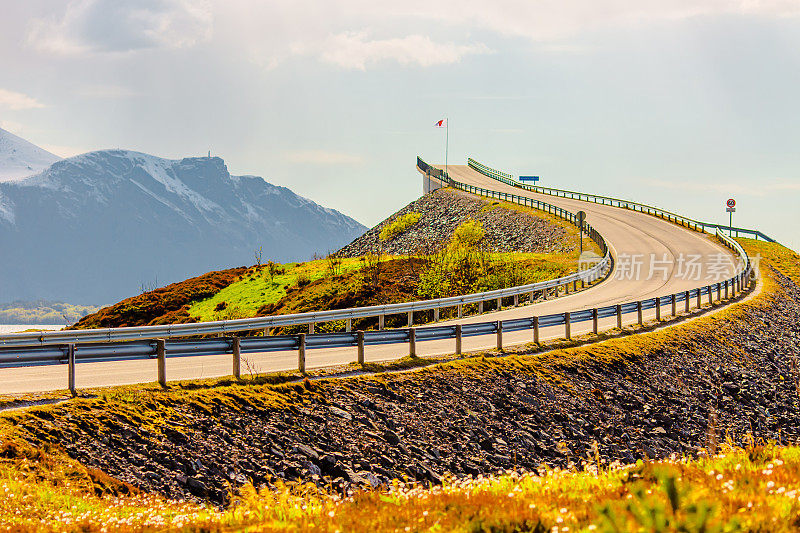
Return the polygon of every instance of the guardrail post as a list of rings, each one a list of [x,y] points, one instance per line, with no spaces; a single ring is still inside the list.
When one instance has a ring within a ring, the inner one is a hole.
[[[710,285],[706,287],[708,294],[708,301],[709,305],[713,305],[713,292],[711,286],[712,285]]]
[[[271,336],[272,332],[272,328],[270,327],[265,327],[263,331],[263,335],[264,337]]]
[[[414,327],[408,328],[409,344],[409,356],[413,357],[416,356],[416,332]]]
[[[617,326],[618,330],[622,328],[622,307],[619,303],[616,307]]]
[[[158,374],[158,382],[162,388],[166,388],[166,347],[164,339],[157,339],[156,342],[157,362]]]
[[[690,309],[690,290],[689,292],[688,290],[684,292],[685,312],[685,313],[689,313]]]
[[[435,308],[434,309],[434,322],[438,322],[439,321],[440,311],[438,307],[437,307]]]
[[[674,318],[677,314],[677,305],[676,294],[672,294],[671,297],[671,314]]]
[[[702,306],[702,291],[700,287],[698,287],[697,290],[697,307],[699,310]]]
[[[567,295],[569,294],[569,284],[568,282],[564,284],[564,294]]]
[[[596,336],[598,334],[599,324],[599,313],[597,308],[593,308],[592,312],[593,328],[593,332]]]
[[[379,321],[378,328],[379,330],[383,330],[385,325],[385,316],[386,315],[382,314],[377,318],[379,318],[378,323]]]
[[[68,371],[68,387],[70,392],[73,397],[77,396],[76,383],[76,373],[75,348],[75,344],[68,344],[67,347]]]
[[[576,280],[574,281],[573,282],[573,292],[577,292],[578,288],[577,287],[577,280]]]
[[[656,317],[656,321],[660,321],[661,319],[661,299],[660,297],[656,297],[655,303],[656,307],[656,312],[655,310]]]
[[[455,324],[455,353],[459,355],[462,354],[462,324]]]
[[[298,371],[301,373],[305,373],[306,367],[306,334],[300,333],[298,336]]]
[[[496,321],[497,350],[502,351],[503,349],[502,320]]]
[[[537,344],[541,343],[540,342],[540,334],[539,317],[534,315],[533,320],[533,341]]]
[[[407,325],[408,327],[412,327],[413,325],[413,311],[409,311],[407,314]]]
[[[716,285],[717,285],[717,300],[720,301],[722,300],[721,289],[721,283],[718,282]]]
[[[459,303],[457,306],[457,316],[458,318],[462,318],[462,304]]]
[[[478,303],[478,314],[482,314],[484,311],[484,303],[485,302],[481,301],[479,302]]]
[[[532,304],[533,304],[535,300],[535,296],[534,291],[531,291],[529,295],[529,303]]]
[[[308,324],[308,334],[314,334],[315,327],[315,323],[313,322],[312,322]]]
[[[547,292],[547,288],[543,288],[545,289],[542,289],[542,296],[543,300],[547,300],[548,299]]]
[[[352,330],[352,319],[350,318],[348,318],[346,322],[346,332],[351,332]]]
[[[642,303],[641,301],[637,301],[637,314],[639,327],[643,325],[643,316]]]
[[[497,298],[497,309],[499,312],[502,308],[502,297],[498,297],[500,298]]]
[[[570,325],[571,313],[569,312],[565,312],[564,314],[565,326],[565,337],[568,341],[569,340],[571,339],[571,323]]]
[[[356,332],[357,340],[357,363],[363,365],[365,361],[365,336],[364,331],[360,330]]]
[[[241,345],[239,337],[233,337],[232,341],[233,373],[234,378],[238,380],[241,379]]]

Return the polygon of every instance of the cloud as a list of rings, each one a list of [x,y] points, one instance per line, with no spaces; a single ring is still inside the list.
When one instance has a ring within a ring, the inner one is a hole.
[[[501,35],[523,37],[539,42],[563,39],[588,30],[612,26],[631,26],[657,20],[677,20],[710,15],[731,15],[787,17],[800,15],[800,4],[795,0],[605,0],[601,2],[590,0],[538,0],[534,2],[515,0],[496,0],[492,2],[481,0],[448,0],[433,2],[426,0],[408,0],[396,3],[388,10],[374,2],[372,11],[362,0],[339,0],[339,4],[361,9],[372,15],[385,10],[394,18],[409,17],[436,21],[445,26],[490,30]]]
[[[284,159],[289,162],[299,164],[307,164],[327,166],[336,165],[361,165],[364,161],[363,157],[346,153],[320,150],[299,150],[295,151],[288,151],[283,153]]]
[[[323,42],[318,52],[322,61],[344,68],[364,70],[369,66],[384,62],[396,62],[402,65],[414,65],[426,67],[459,62],[465,55],[489,53],[489,49],[483,44],[466,44],[460,45],[450,42],[434,42],[430,37],[416,34],[399,38],[377,39],[369,39],[366,32],[345,32],[333,35]]]
[[[74,0],[67,5],[62,17],[35,18],[31,23],[28,34],[28,43],[39,50],[67,55],[91,52],[124,52],[156,48],[185,48],[209,39],[212,31],[212,19],[209,2],[201,0],[137,0],[133,1],[101,0]]]
[[[21,93],[0,89],[0,108],[14,111],[38,108],[43,108],[44,104],[41,103],[34,98]]]
[[[485,41],[490,35],[529,40],[540,52],[562,55],[588,52],[587,45],[575,41],[577,36],[597,31],[639,26],[658,21],[672,21],[706,16],[735,15],[751,17],[792,17],[800,15],[800,4],[795,0],[605,0],[601,2],[589,0],[496,0],[490,3],[483,0],[407,0],[389,3],[370,0],[299,0],[256,3],[245,0],[214,0],[216,23],[240,42],[236,50],[243,50],[256,63],[270,70],[298,56],[309,56],[342,68],[364,70],[376,65],[389,62],[422,67],[456,63],[468,55],[489,53],[490,49],[470,36],[478,33]]]

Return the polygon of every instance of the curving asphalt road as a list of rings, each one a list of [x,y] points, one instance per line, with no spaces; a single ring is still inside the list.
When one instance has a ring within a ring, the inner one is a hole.
[[[667,295],[726,279],[734,274],[734,256],[713,238],[638,212],[581,201],[528,192],[486,177],[466,166],[450,165],[447,172],[457,181],[489,189],[532,197],[575,212],[581,209],[587,213],[587,221],[604,236],[616,259],[615,271],[608,279],[591,288],[556,299],[452,321],[464,323],[506,319],[580,310]],[[156,360],[135,360],[80,363],[77,367],[77,388],[82,388],[156,381]],[[66,365],[0,369],[0,393],[21,393],[65,389],[67,380]],[[167,378],[171,380],[217,377],[231,374],[231,355],[167,358]],[[243,355],[242,373],[246,374],[293,370],[297,368],[297,352],[273,352]],[[349,364],[356,359],[355,348],[308,350],[306,357],[307,369]],[[402,357],[408,353],[407,344],[397,345],[367,346],[366,361],[384,361]],[[422,356],[454,353],[453,340],[417,342],[417,354]],[[463,351],[487,349],[495,346],[495,336],[463,338]],[[504,334],[505,345],[531,342],[531,331]],[[563,326],[553,326],[541,330],[541,340],[564,336]],[[591,331],[591,322],[572,325],[572,335],[579,335]],[[616,318],[600,320],[600,330],[616,327]],[[625,316],[624,323],[634,323],[636,316]],[[672,306],[663,306],[662,315],[669,315]],[[654,316],[655,311],[645,312],[645,319]]]

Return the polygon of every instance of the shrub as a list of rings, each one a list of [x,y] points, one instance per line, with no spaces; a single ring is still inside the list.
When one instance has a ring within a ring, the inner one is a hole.
[[[417,212],[412,212],[400,216],[385,225],[381,230],[379,237],[381,241],[388,241],[407,230],[419,221],[421,214]]]
[[[481,222],[473,219],[468,219],[460,224],[456,229],[453,234],[450,245],[452,249],[468,249],[476,247],[483,238],[485,233]]]

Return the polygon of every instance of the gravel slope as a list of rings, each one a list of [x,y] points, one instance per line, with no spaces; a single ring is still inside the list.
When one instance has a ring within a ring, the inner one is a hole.
[[[369,252],[402,255],[433,252],[447,244],[456,228],[463,222],[471,218],[481,221],[485,232],[485,240],[495,252],[565,253],[576,250],[578,245],[564,226],[555,224],[550,219],[536,216],[530,213],[502,207],[496,202],[451,189],[440,189],[409,204],[343,248],[338,252],[344,257],[357,257]],[[419,212],[422,216],[416,224],[391,240],[381,242],[379,235],[382,228],[400,216],[412,212]],[[573,233],[577,238],[577,230]]]

